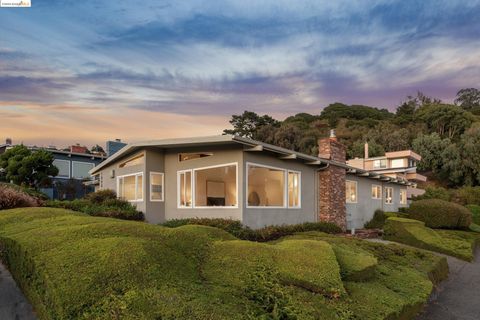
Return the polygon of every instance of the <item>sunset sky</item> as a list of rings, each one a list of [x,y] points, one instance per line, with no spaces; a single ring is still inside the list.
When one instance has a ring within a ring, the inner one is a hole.
[[[364,104],[393,109],[408,95],[419,91],[451,102],[459,88],[480,87],[480,1],[257,1],[72,1],[32,0],[32,8],[0,8],[0,144],[8,136],[18,143],[65,146],[76,142],[90,146],[116,137],[128,142],[146,139],[218,134],[227,127],[230,116],[246,109],[269,114],[279,119],[300,112],[320,113],[322,108],[333,102]]]

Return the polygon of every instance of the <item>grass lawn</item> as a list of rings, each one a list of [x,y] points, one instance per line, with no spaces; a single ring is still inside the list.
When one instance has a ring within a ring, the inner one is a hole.
[[[480,239],[480,233],[469,231],[434,229],[426,227],[424,223],[420,221],[409,219],[394,217],[388,219],[384,228],[384,237],[385,239],[402,243],[416,247],[434,251],[446,254],[468,261],[473,261],[473,250],[476,244]]]
[[[262,243],[239,240],[217,228],[191,225],[169,228],[138,222],[95,217],[63,209],[45,208],[25,208],[0,211],[0,255],[25,293],[32,302],[41,319],[309,319],[402,319],[411,317],[426,302],[434,284],[446,277],[448,270],[446,260],[425,251],[344,238],[317,232],[306,232],[283,238],[274,242]]]

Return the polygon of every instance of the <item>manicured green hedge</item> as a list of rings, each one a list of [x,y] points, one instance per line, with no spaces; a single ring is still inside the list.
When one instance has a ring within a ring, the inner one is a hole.
[[[384,228],[384,239],[399,242],[419,248],[425,249],[447,254],[468,261],[472,261],[473,257],[473,245],[471,241],[454,237],[447,237],[446,235],[454,231],[442,230],[436,231],[425,226],[423,222],[416,220],[401,218],[388,218]]]
[[[408,214],[407,213],[397,212],[385,212],[379,209],[377,210],[376,210],[372,219],[366,223],[365,223],[364,227],[367,229],[382,229],[386,221],[389,217],[401,217],[408,218]]]
[[[429,199],[425,200],[414,201],[410,206],[408,212],[411,219],[423,221],[427,227],[434,228],[461,229],[468,229],[472,221],[472,215],[470,211],[463,206],[450,202],[438,199]]]
[[[240,221],[227,219],[193,218],[188,219],[172,219],[160,225],[167,227],[176,227],[186,225],[205,225],[222,229],[230,233],[239,239],[252,241],[263,242],[272,241],[288,235],[291,235],[298,232],[319,231],[334,234],[342,232],[341,228],[332,223],[326,222],[310,222],[293,225],[269,226],[259,229],[254,230],[242,225]]]
[[[117,196],[111,196],[110,192],[106,191],[102,191],[88,194],[87,197],[83,199],[77,199],[69,201],[67,200],[50,200],[44,203],[46,207],[59,208],[67,209],[82,212],[92,216],[108,217],[129,220],[135,220],[140,221],[144,219],[143,213],[136,210],[136,209],[132,204],[127,201],[115,198]]]
[[[403,319],[417,310],[427,299],[435,283],[445,276],[444,259],[423,251],[379,244],[316,232],[299,233],[270,243],[262,243],[238,240],[227,232],[213,227],[193,225],[170,228],[132,221],[93,217],[74,211],[42,207],[0,211],[0,256],[34,306],[40,319],[302,319]],[[354,259],[347,261],[349,254],[357,256],[372,254],[378,263],[371,275],[360,282],[342,280],[339,275],[355,265]],[[334,248],[343,248],[345,252],[339,254]]]
[[[467,205],[466,207],[471,211],[472,215],[472,219],[473,223],[478,224],[480,225],[480,205]]]

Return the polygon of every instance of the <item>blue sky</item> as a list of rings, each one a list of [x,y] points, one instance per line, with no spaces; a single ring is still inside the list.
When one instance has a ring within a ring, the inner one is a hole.
[[[131,141],[142,139],[219,133],[228,126],[229,115],[248,109],[280,118],[299,112],[319,113],[323,107],[336,101],[369,105],[394,109],[404,99],[418,90],[450,102],[460,88],[480,86],[480,1],[143,1],[32,1],[32,8],[0,8],[0,138],[11,136],[14,140],[37,144],[98,143],[116,137]]]

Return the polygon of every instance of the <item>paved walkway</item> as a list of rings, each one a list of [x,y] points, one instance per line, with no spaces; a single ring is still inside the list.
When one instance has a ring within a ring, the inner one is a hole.
[[[449,278],[440,284],[436,291],[431,297],[430,301],[423,312],[415,319],[420,320],[476,320],[480,319],[480,246],[477,246],[475,254],[475,261],[470,263],[451,257],[447,257],[450,270]]]
[[[33,320],[37,319],[33,311],[33,308],[17,286],[9,271],[8,271],[0,261],[0,320]]]

